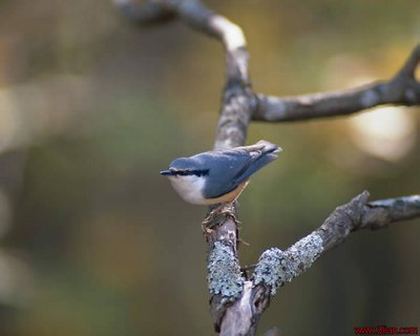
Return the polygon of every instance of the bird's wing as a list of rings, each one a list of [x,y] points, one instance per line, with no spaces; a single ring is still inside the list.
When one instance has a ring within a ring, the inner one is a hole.
[[[209,170],[209,175],[204,190],[204,196],[208,198],[216,198],[225,194],[235,189],[240,184],[248,179],[254,173],[269,163],[277,158],[278,146],[272,144],[265,141],[261,141],[252,146],[238,147],[234,149],[200,154],[196,156],[196,159],[206,162],[213,162]]]

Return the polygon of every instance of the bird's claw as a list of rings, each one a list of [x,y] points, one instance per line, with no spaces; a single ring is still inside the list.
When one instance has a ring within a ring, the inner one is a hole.
[[[227,216],[232,217],[236,224],[240,223],[237,218],[234,204],[232,203],[226,204],[221,204],[210,211],[202,223],[202,230],[204,234],[211,234],[214,230],[214,228],[221,224],[226,217]]]

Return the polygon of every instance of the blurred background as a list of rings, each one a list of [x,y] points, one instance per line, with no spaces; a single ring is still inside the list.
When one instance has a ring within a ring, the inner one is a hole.
[[[183,203],[159,173],[173,158],[211,149],[224,79],[224,56],[220,44],[176,22],[147,29],[128,23],[109,1],[1,0],[0,5],[0,336],[170,335],[213,335],[209,313],[206,277],[206,246],[199,227],[207,209]],[[375,199],[420,193],[420,108],[387,107],[350,117],[286,124],[251,124],[248,144],[263,138],[283,146],[281,158],[255,177],[241,198],[242,238],[252,245],[241,247],[242,264],[254,263],[263,250],[272,246],[285,248],[318,226],[333,209],[367,188]],[[255,90],[269,94],[290,95],[345,88],[380,79],[389,79],[398,69],[420,38],[420,3],[415,1],[385,1],[381,2],[317,0],[300,2],[289,0],[219,0],[206,3],[242,26],[247,36],[251,56],[250,69]],[[416,219],[377,232],[356,232],[342,245],[319,260],[310,271],[281,290],[262,319],[259,333],[278,325],[285,335],[330,334],[353,335],[353,326],[385,324],[391,326],[420,326],[420,220]]]

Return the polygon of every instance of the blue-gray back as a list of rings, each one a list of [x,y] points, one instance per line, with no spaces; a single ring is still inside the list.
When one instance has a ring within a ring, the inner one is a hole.
[[[238,149],[201,153],[190,158],[200,166],[209,169],[204,190],[204,196],[207,198],[215,198],[225,194],[235,189],[240,184],[245,181],[254,173],[278,157],[273,152],[278,148],[271,148],[267,151],[249,151],[242,148]]]

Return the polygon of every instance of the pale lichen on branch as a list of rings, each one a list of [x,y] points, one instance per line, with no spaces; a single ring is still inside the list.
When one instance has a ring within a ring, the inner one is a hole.
[[[242,276],[238,261],[236,256],[231,248],[221,242],[216,241],[208,256],[208,281],[210,294],[215,295],[219,295],[229,300],[233,300],[239,297],[242,291],[244,280]]]

